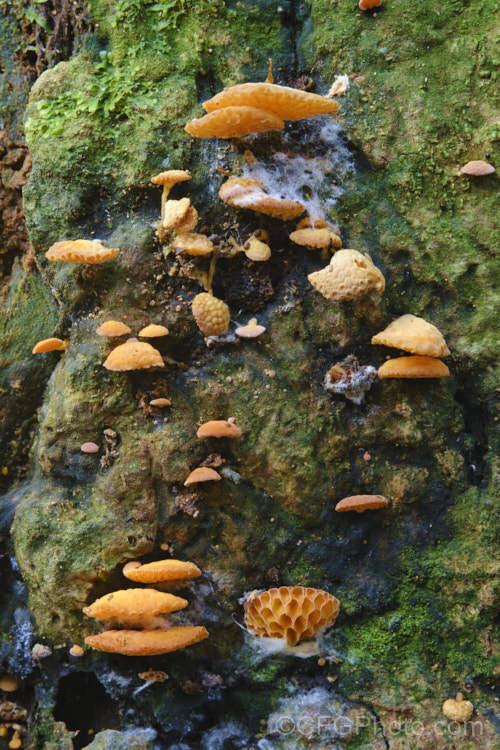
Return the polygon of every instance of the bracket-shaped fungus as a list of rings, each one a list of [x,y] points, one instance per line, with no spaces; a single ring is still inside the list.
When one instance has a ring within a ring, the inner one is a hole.
[[[171,559],[143,564],[136,561],[131,561],[125,565],[122,572],[128,579],[136,582],[147,583],[156,583],[166,581],[178,581],[197,577],[201,575],[201,570],[193,563]]]
[[[234,419],[225,420],[212,420],[201,425],[196,432],[198,438],[213,437],[219,438],[224,437],[241,437],[241,430],[235,423]]]
[[[157,591],[153,589],[130,588],[109,593],[93,602],[90,606],[84,607],[83,611],[87,616],[98,619],[117,618],[150,617],[156,615],[169,613],[184,608],[189,604],[187,600],[169,593]]]
[[[130,327],[123,323],[119,321],[110,320],[105,322],[100,326],[96,329],[96,333],[101,336],[110,337],[119,337],[131,333]]]
[[[157,655],[170,652],[198,642],[208,637],[208,632],[204,626],[177,626],[166,629],[148,630],[111,630],[85,638],[85,644],[97,650],[132,656],[151,655]]]
[[[68,346],[68,342],[54,337],[39,341],[33,348],[32,351],[33,354],[42,353],[53,351],[62,351],[66,350]]]
[[[378,370],[378,376],[380,379],[393,378],[437,378],[449,376],[450,373],[447,365],[437,358],[427,356],[416,355],[408,357],[401,357],[388,360],[382,364]]]
[[[290,239],[297,244],[310,248],[340,248],[342,244],[340,237],[334,232],[326,227],[316,228],[306,228],[297,229],[289,235]]]
[[[298,217],[305,209],[305,205],[298,201],[292,201],[270,196],[263,190],[263,186],[260,181],[247,178],[233,178],[224,182],[219,191],[219,197],[230,206],[250,210],[286,221]]]
[[[483,176],[491,174],[495,172],[495,167],[491,164],[482,160],[471,160],[460,169],[460,173],[472,176]]]
[[[295,646],[300,640],[317,636],[333,624],[339,612],[339,601],[333,596],[325,591],[312,588],[286,586],[265,591],[254,597],[250,597],[244,604],[245,612],[244,619],[247,629],[253,636],[265,638],[279,639],[289,646]]]
[[[246,106],[255,107],[273,113],[282,119],[297,120],[321,114],[335,113],[339,107],[338,103],[325,97],[298,89],[267,82],[250,82],[225,88],[209,100],[205,101],[202,105],[208,113],[232,106]]]
[[[198,483],[208,481],[221,481],[221,476],[218,472],[213,469],[209,467],[200,467],[193,470],[189,475],[185,481],[184,484],[185,487]]]
[[[432,357],[443,357],[451,354],[443,336],[437,327],[421,318],[410,314],[406,314],[391,322],[384,330],[372,337],[371,343],[384,345],[410,352],[414,354]]]
[[[383,292],[385,288],[385,279],[379,269],[375,267],[369,255],[361,253],[352,249],[341,249],[336,252],[327,267],[308,275],[309,282],[326,298],[335,301],[347,301],[359,298],[373,290]]]
[[[212,241],[206,236],[207,235],[187,232],[183,232],[176,235],[171,244],[171,248],[178,254],[184,254],[194,256],[209,256],[213,251],[214,247]]]
[[[157,324],[151,324],[140,330],[138,335],[142,337],[148,338],[152,338],[161,337],[168,335],[169,331],[165,326]]]
[[[384,496],[378,495],[356,495],[354,496],[347,497],[338,502],[334,509],[338,512],[354,511],[361,513],[370,508],[370,510],[384,508],[389,502]]]
[[[53,244],[45,254],[48,259],[53,261],[79,263],[98,264],[114,259],[120,251],[118,248],[105,248],[99,240],[80,240],[71,241],[60,241]]]
[[[103,365],[106,369],[117,371],[124,371],[142,369],[153,367],[164,367],[164,363],[160,352],[146,342],[140,342],[135,339],[129,339],[128,341],[114,349],[108,356]]]
[[[213,137],[222,138],[241,137],[252,133],[263,132],[271,130],[281,130],[284,126],[283,120],[277,115],[264,109],[251,106],[226,106],[201,117],[190,121],[184,128],[189,134],[195,137]]]

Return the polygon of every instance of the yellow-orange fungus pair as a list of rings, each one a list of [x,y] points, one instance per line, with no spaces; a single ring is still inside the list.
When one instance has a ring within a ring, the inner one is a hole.
[[[209,113],[231,106],[251,106],[274,114],[281,118],[291,120],[298,120],[320,114],[335,113],[339,107],[338,103],[322,96],[302,90],[267,82],[251,82],[225,88],[209,100],[205,101],[202,106]]]
[[[50,247],[46,254],[47,259],[54,261],[78,263],[99,264],[115,258],[118,254],[120,249],[105,248],[100,241],[96,240],[92,241],[86,240],[76,240],[74,241],[63,241],[57,242]]]
[[[310,638],[318,635],[334,623],[339,611],[339,601],[329,593],[314,588],[286,586],[265,591],[254,597],[250,596],[244,604],[245,612],[244,619],[246,627],[251,634],[258,637],[283,639],[289,646],[293,646],[303,639]]]

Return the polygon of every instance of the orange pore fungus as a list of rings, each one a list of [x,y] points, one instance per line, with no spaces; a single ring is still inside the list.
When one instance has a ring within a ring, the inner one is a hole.
[[[334,623],[339,611],[339,601],[333,596],[325,591],[312,588],[287,586],[268,590],[261,593],[256,597],[248,599],[244,606],[245,610],[244,621],[248,630],[252,635],[267,638],[276,638],[286,640],[288,645],[293,646],[300,640],[318,635]]]
[[[283,129],[284,123],[280,117],[269,111],[251,106],[228,106],[215,110],[200,118],[191,120],[184,128],[189,134],[195,137],[213,137],[222,138],[241,137],[253,133]]]
[[[368,509],[378,509],[387,506],[388,500],[384,497],[380,495],[357,495],[353,496],[347,497],[337,503],[335,510],[339,512],[350,511],[355,511],[360,513]]]
[[[429,356],[414,355],[409,357],[401,357],[387,360],[378,370],[378,376],[380,379],[393,378],[433,378],[446,377],[450,374],[448,366],[440,360]]]
[[[143,564],[132,562],[125,565],[122,572],[129,579],[137,582],[146,583],[155,583],[163,581],[177,581],[185,579],[190,579],[201,575],[201,570],[193,563],[170,559]]]
[[[283,119],[296,120],[320,114],[335,113],[339,107],[337,102],[322,96],[301,90],[266,82],[260,83],[246,83],[226,88],[201,105],[210,113],[232,106],[241,106],[256,107],[274,114]]]
[[[183,627],[178,626],[166,629],[149,630],[109,630],[97,635],[89,636],[84,640],[86,644],[97,650],[132,656],[149,655],[157,655],[170,652],[198,642],[208,637],[208,632],[204,626],[195,626]]]

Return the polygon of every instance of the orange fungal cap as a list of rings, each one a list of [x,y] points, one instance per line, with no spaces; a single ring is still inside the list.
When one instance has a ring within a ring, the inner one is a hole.
[[[378,370],[378,376],[380,379],[393,378],[433,378],[446,377],[450,374],[449,369],[446,364],[439,359],[433,357],[417,355],[406,357],[401,357],[387,360],[382,364]]]
[[[256,318],[251,318],[246,326],[240,326],[236,328],[235,333],[238,337],[245,338],[254,338],[259,336],[267,330],[264,326],[258,324]]]
[[[67,350],[68,342],[54,337],[39,341],[33,348],[32,351],[33,354],[49,352],[50,351],[62,351]]]
[[[341,247],[342,243],[340,237],[330,229],[326,227],[317,227],[313,228],[305,227],[296,230],[289,235],[290,239],[297,244],[311,248],[327,248],[331,246],[336,247]]]
[[[151,324],[140,330],[138,335],[142,337],[153,338],[158,337],[162,337],[168,335],[169,331],[165,326],[156,324]]]
[[[208,637],[208,632],[204,626],[195,626],[183,627],[177,626],[166,629],[149,630],[109,630],[97,635],[89,636],[84,640],[86,644],[97,650],[121,654],[129,656],[152,655],[157,655],[170,652],[198,642]]]
[[[110,320],[100,325],[96,330],[96,333],[101,336],[110,337],[117,337],[125,335],[131,333],[130,327],[123,323],[118,321]]]
[[[168,170],[160,173],[151,178],[151,182],[157,185],[169,185],[171,186],[184,181],[191,179],[191,175],[189,171],[183,170]]]
[[[109,593],[98,599],[89,606],[83,608],[83,612],[90,617],[98,619],[103,619],[116,617],[123,618],[142,616],[147,617],[172,612],[188,606],[187,600],[169,593],[157,591],[153,589],[130,588]]]
[[[465,164],[460,170],[461,173],[471,176],[483,176],[491,174],[495,172],[495,167],[491,164],[482,160],[472,160]]]
[[[221,476],[218,472],[211,468],[207,467],[199,467],[192,471],[184,482],[184,486],[189,486],[193,484],[208,481],[221,481]]]
[[[151,406],[164,407],[171,405],[171,401],[170,400],[166,398],[161,397],[151,400],[149,403]]]
[[[213,243],[206,235],[189,232],[184,232],[176,235],[171,244],[171,246],[177,254],[185,254],[195,256],[206,256],[211,254],[213,250]]]
[[[171,559],[142,564],[135,564],[134,560],[125,565],[122,572],[129,579],[137,582],[146,583],[155,583],[163,581],[176,581],[184,579],[190,579],[201,575],[201,570],[193,563]]]
[[[115,371],[123,371],[140,369],[144,369],[152,367],[163,367],[164,363],[161,354],[149,344],[145,342],[140,342],[135,339],[134,338],[115,348],[108,356],[105,362],[103,363],[105,368]]]
[[[94,442],[89,441],[82,444],[80,447],[81,452],[90,454],[99,452],[100,449],[98,445]]]
[[[226,88],[201,105],[209,113],[233,106],[245,106],[261,108],[283,119],[296,120],[320,114],[335,113],[339,107],[338,103],[322,96],[301,90],[266,82],[260,83],[246,83]]]
[[[54,243],[46,253],[47,259],[55,261],[65,262],[98,264],[114,259],[119,254],[119,249],[108,248],[104,247],[100,241],[96,240],[91,241],[78,239],[73,241],[62,241]]]
[[[355,511],[360,513],[368,509],[379,509],[387,506],[388,501],[384,496],[378,495],[357,495],[347,497],[338,502],[335,507],[335,510],[339,512],[350,511]]]
[[[228,106],[216,110],[200,118],[191,120],[184,128],[189,134],[195,137],[212,137],[223,138],[242,137],[248,134],[273,130],[281,130],[284,126],[283,119],[269,111],[251,106]]]
[[[196,432],[198,438],[213,437],[219,438],[222,437],[240,437],[242,433],[239,427],[235,423],[234,421],[226,420],[212,420],[201,425]]]
[[[451,354],[442,334],[437,327],[421,318],[410,314],[406,314],[394,320],[381,332],[372,337],[371,344],[380,344],[410,352],[414,354],[432,357],[443,357]]]

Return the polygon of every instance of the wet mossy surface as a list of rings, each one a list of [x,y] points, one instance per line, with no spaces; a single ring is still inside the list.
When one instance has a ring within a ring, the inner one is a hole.
[[[91,748],[150,747],[153,729],[157,748],[324,748],[330,743],[347,748],[436,748],[441,741],[451,748],[496,747],[493,681],[499,663],[494,628],[497,606],[498,477],[494,363],[498,359],[496,173],[480,182],[459,175],[459,165],[472,158],[498,158],[498,132],[493,120],[498,63],[488,2],[411,5],[405,0],[365,13],[337,2],[142,2],[90,0],[91,30],[78,54],[40,75],[31,92],[26,126],[34,167],[24,194],[27,222],[37,264],[19,264],[7,300],[2,348],[4,392],[20,415],[23,441],[7,442],[2,507],[2,559],[19,601],[17,620],[9,607],[2,616],[4,670],[23,677],[20,698],[32,712],[29,731],[36,748],[83,747],[97,734]],[[261,134],[236,143],[193,141],[183,131],[184,123],[203,112],[199,103],[227,84],[264,79],[272,56],[277,82],[293,85],[309,75],[324,94],[337,73],[351,78],[340,116],[355,168],[343,178],[343,193],[328,213],[340,226],[344,246],[368,252],[387,279],[385,294],[337,304],[323,298],[307,283],[307,274],[325,265],[319,254],[291,244],[287,234],[295,226],[234,212],[216,198],[221,181],[243,165],[245,147],[269,163],[274,152],[320,157],[341,145],[320,140],[325,120],[288,124],[283,133]],[[207,626],[210,638],[182,652],[156,657],[124,657],[87,651],[81,660],[67,654],[69,647],[97,629],[81,609],[99,595],[131,585],[121,574],[122,563],[139,557],[144,563],[171,555],[197,563],[204,575],[178,591],[191,602],[173,621]],[[153,228],[159,217],[160,191],[148,183],[152,174],[168,168],[190,168],[194,179],[174,189],[192,199],[207,234],[245,238],[261,224],[270,231],[273,256],[267,263],[221,258],[216,269],[213,292],[228,303],[233,319],[243,323],[255,312],[268,331],[260,339],[207,346],[192,317],[189,303],[201,289],[172,255],[164,258]],[[362,364],[378,366],[395,351],[370,345],[371,336],[404,312],[422,316],[442,329],[451,352],[449,379],[423,381],[377,380],[359,405],[326,392],[322,385],[326,369],[354,353]],[[283,584],[326,588],[341,601],[340,615],[315,657],[264,656],[241,630],[243,593]],[[168,363],[163,369],[119,373],[101,367],[114,343],[95,335],[96,326],[110,317],[126,322],[135,334],[150,321],[165,324],[171,333],[154,343]],[[122,248],[118,258],[100,267],[49,263],[44,255],[51,242],[83,236]],[[441,712],[441,703],[461,690],[471,694],[475,725],[451,731]],[[336,514],[335,503],[345,495],[381,493],[391,500],[386,510]],[[231,417],[242,427],[241,439],[197,439],[195,430],[203,421]],[[184,488],[186,475],[211,455],[223,479],[204,487]],[[70,341],[64,354],[29,355],[35,341],[55,334]],[[137,674],[151,668],[167,672],[168,680],[145,687]],[[49,644],[54,653],[36,665],[28,652],[35,641]],[[147,402],[166,395],[173,405],[155,412]],[[79,446],[90,439],[100,446],[99,454],[83,454]],[[85,721],[69,706],[88,700]],[[14,552],[26,589],[8,560]],[[26,402],[10,381],[21,376]],[[23,455],[27,476],[16,471]],[[38,429],[29,434],[38,407]],[[97,711],[101,692],[108,702]]]

